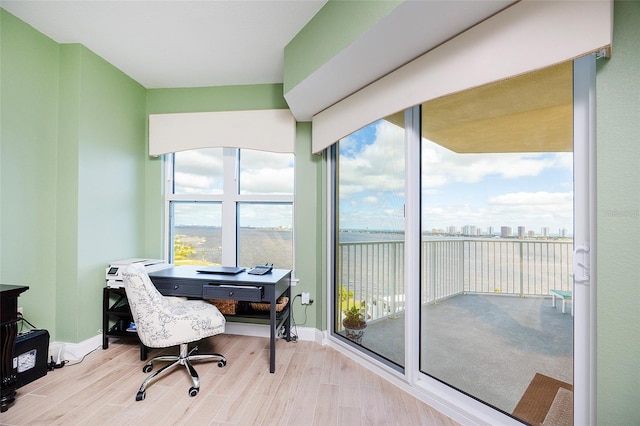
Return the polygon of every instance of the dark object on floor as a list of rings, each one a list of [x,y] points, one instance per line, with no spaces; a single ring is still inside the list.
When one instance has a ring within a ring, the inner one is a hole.
[[[538,373],[537,372],[513,411],[513,416],[526,422],[532,425],[539,425],[543,423],[555,399],[559,389],[563,388],[573,392],[573,385]]]
[[[17,335],[14,355],[17,360],[17,388],[21,387],[47,374],[48,368],[47,362],[49,346],[49,334],[47,330],[42,330],[34,329]]]

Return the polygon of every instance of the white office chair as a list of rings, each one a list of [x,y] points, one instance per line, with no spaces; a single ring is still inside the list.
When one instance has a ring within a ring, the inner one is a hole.
[[[197,346],[189,351],[188,344],[224,332],[225,328],[225,318],[214,305],[202,300],[191,300],[175,297],[165,297],[155,288],[143,266],[139,265],[130,265],[123,273],[123,280],[129,304],[139,337],[143,345],[153,348],[162,348],[179,345],[180,353],[176,356],[159,356],[152,359],[142,368],[144,373],[152,371],[154,361],[167,361],[171,362],[147,377],[142,384],[136,396],[137,401],[144,400],[146,393],[146,388],[155,378],[179,365],[185,366],[193,381],[193,386],[188,390],[191,397],[198,395],[200,384],[198,375],[191,363],[192,361],[207,360],[217,360],[219,368],[226,366],[226,358],[219,354],[197,354]]]

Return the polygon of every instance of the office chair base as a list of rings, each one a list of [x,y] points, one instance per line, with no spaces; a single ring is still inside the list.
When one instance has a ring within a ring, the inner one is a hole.
[[[143,372],[148,373],[152,370],[154,362],[159,361],[171,362],[151,374],[145,379],[136,395],[136,401],[144,400],[146,395],[146,388],[150,383],[163,374],[171,370],[176,366],[181,365],[185,366],[193,381],[193,385],[189,390],[189,395],[194,398],[199,392],[200,383],[198,374],[191,364],[192,361],[209,360],[218,360],[218,367],[223,368],[226,364],[226,358],[220,354],[197,354],[198,347],[197,346],[188,351],[188,343],[180,344],[180,354],[177,356],[159,356],[152,359],[143,366]]]

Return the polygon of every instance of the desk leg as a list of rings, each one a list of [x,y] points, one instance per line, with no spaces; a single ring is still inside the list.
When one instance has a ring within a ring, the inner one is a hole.
[[[107,312],[109,308],[109,293],[106,287],[103,290],[103,322],[102,335],[103,333],[102,341],[103,339],[102,348],[104,350],[108,349],[109,339],[107,335],[109,326],[109,316]]]
[[[293,306],[292,302],[291,293],[291,287],[289,286],[286,292],[286,296],[287,296],[289,301],[289,305],[290,306],[286,307],[288,310],[287,318],[286,316],[285,323],[285,338],[287,342],[291,342],[291,318]]]
[[[275,373],[275,348],[276,326],[277,322],[276,317],[276,305],[275,300],[272,300],[270,304],[270,373]]]

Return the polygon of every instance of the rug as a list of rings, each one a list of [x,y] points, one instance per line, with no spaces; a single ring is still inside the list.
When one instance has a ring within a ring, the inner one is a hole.
[[[522,420],[531,425],[553,424],[551,421],[560,422],[554,419],[568,418],[568,414],[564,415],[558,412],[559,409],[567,406],[566,401],[568,400],[566,392],[558,393],[561,388],[565,389],[570,392],[572,402],[573,385],[564,382],[544,375],[537,372],[512,413],[517,418]],[[545,419],[558,395],[559,397],[555,405],[554,412],[545,423]],[[572,418],[573,403],[571,402],[569,409]]]

